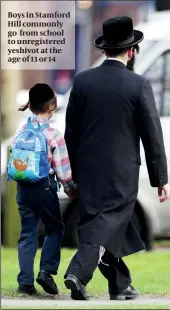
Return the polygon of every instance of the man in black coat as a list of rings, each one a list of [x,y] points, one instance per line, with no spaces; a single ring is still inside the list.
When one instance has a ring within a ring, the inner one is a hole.
[[[140,154],[140,137],[144,146],[147,165],[151,186],[158,188],[161,201],[165,201],[169,196],[167,165],[161,126],[150,82],[127,69],[127,63],[133,58],[133,47],[143,40],[143,33],[133,29],[132,19],[128,17],[114,17],[103,23],[103,34],[95,40],[95,46],[104,50],[108,58],[98,67],[80,73],[75,77],[67,109],[65,138],[71,162],[73,177],[78,186],[80,220],[78,229],[80,242],[79,247],[68,268],[65,275],[65,286],[71,290],[71,298],[76,299],[88,299],[85,287],[92,277],[97,266],[108,281],[110,299],[132,299],[138,296],[138,292],[130,285],[131,281],[130,272],[121,257],[143,250],[144,246],[131,220],[137,198],[138,188],[139,168],[141,163]]]

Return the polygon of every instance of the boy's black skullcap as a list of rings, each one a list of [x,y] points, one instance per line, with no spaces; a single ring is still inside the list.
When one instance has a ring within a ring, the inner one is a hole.
[[[29,102],[32,104],[40,103],[44,103],[48,101],[53,98],[55,94],[54,93],[50,86],[46,84],[41,83],[37,83],[30,89],[29,94]]]

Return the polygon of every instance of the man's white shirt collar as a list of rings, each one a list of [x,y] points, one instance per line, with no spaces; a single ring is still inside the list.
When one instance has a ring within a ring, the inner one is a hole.
[[[125,66],[125,63],[121,60],[117,58],[108,57],[107,60],[113,60],[118,61],[124,64]]]

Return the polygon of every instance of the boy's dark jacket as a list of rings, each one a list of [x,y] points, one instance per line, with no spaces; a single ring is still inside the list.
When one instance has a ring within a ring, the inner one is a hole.
[[[125,256],[143,249],[143,244],[131,220],[135,205],[138,189],[139,168],[141,163],[140,154],[140,136],[144,146],[150,182],[154,188],[168,183],[167,170],[167,164],[161,127],[150,82],[138,75],[129,71],[122,62],[114,60],[105,60],[101,66],[82,72],[76,76],[71,93],[66,115],[66,125],[65,138],[70,158],[74,178],[79,186],[79,208],[80,212],[79,235],[81,243],[86,242],[101,245],[117,257]]]

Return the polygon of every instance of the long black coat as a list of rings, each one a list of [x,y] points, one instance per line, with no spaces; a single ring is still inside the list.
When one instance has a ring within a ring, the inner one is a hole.
[[[151,186],[157,187],[167,183],[167,165],[161,127],[150,82],[138,75],[128,70],[124,64],[119,61],[105,60],[101,66],[82,72],[75,77],[67,109],[65,138],[70,158],[74,180],[79,184],[79,204],[80,212],[79,233],[80,243],[84,242],[101,245],[117,257],[122,257],[141,250],[145,248],[131,220],[137,196],[139,171],[141,162],[140,157],[140,136],[144,146]]]

